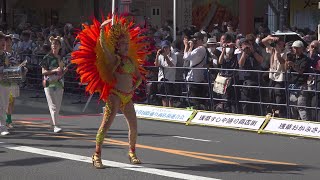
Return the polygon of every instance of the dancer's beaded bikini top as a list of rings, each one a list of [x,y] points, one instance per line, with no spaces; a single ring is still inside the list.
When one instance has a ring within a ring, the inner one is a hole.
[[[123,57],[120,59],[119,57],[120,62],[121,61],[116,71],[117,72],[123,74],[133,74],[135,71],[135,66],[131,60],[127,57]]]

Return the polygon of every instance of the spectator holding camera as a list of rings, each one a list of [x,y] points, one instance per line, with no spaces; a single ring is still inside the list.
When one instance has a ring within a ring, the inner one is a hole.
[[[170,95],[174,95],[174,86],[173,82],[175,81],[176,77],[176,69],[171,67],[176,67],[177,62],[177,58],[175,54],[171,52],[171,47],[170,42],[165,40],[161,42],[161,49],[158,50],[157,53],[155,61],[155,66],[159,67],[158,78],[159,83],[158,90],[161,94]],[[173,103],[172,98],[169,98],[165,96],[162,97],[162,102],[163,106],[168,107],[173,107]]]
[[[312,41],[308,48],[308,52],[307,55],[310,59],[310,65],[313,70],[312,72],[314,72],[318,75],[312,76],[309,77],[309,81],[310,80],[308,84],[309,88],[309,90],[315,90],[319,91],[320,89],[320,76],[318,76],[320,74],[320,59],[319,42],[315,40],[313,41]],[[320,98],[318,93],[318,98],[316,94],[317,93],[312,93],[311,96],[311,107],[319,107],[320,103]],[[317,114],[315,110],[311,110],[311,119],[314,120],[319,121],[320,119],[320,113],[319,109]]]
[[[200,32],[196,32],[192,37],[192,41],[190,41],[186,38],[184,38],[184,47],[185,45],[184,54],[184,60],[190,62],[189,67],[190,68],[191,68],[187,74],[186,79],[187,80],[185,81],[198,83],[205,82],[204,74],[204,70],[202,69],[192,69],[195,68],[201,68],[206,64],[207,52],[206,48],[204,47],[203,34]],[[189,95],[192,97],[205,97],[207,93],[206,89],[208,88],[200,84],[188,84]],[[200,108],[198,105],[201,103],[199,102],[194,101],[195,107]],[[202,102],[203,106],[204,102]]]
[[[311,42],[308,48],[308,51],[307,56],[311,59],[310,64],[311,62],[311,67],[317,71],[319,72],[320,70],[320,63],[319,59],[320,61],[319,41],[315,40]]]
[[[231,70],[221,70],[217,78],[220,76],[227,78],[226,82],[225,80],[224,88],[226,88],[225,92],[221,95],[222,98],[228,100],[227,102],[223,103],[219,103],[217,107],[216,108],[217,111],[229,112],[236,113],[236,107],[237,103],[235,101],[234,103],[235,97],[235,90],[233,86],[232,85],[236,79],[234,79],[234,74],[235,72]],[[237,69],[238,66],[237,57],[235,54],[236,45],[230,41],[226,41],[225,43],[221,45],[222,49],[222,52],[219,58],[218,63],[221,67],[223,69]]]
[[[255,48],[253,44],[255,40],[250,39],[250,42],[247,38],[240,44],[241,48],[241,53],[237,55],[239,60],[238,61],[239,69],[246,70],[260,70],[261,68],[261,63],[263,62],[263,58],[257,48]],[[244,85],[244,86],[241,90],[241,100],[244,101],[257,101],[258,96],[259,97],[258,91],[256,88],[248,87],[245,86],[257,86],[258,84],[259,76],[260,75],[255,73],[246,71],[243,71],[239,73],[239,83]],[[253,104],[244,103],[240,106],[242,106],[242,110],[244,114],[253,114],[260,115],[256,113],[259,112],[254,108],[257,107]]]
[[[68,23],[64,26],[64,36],[63,40],[65,48],[65,53],[67,54],[72,52],[73,48],[73,43],[75,39],[74,38],[72,34],[73,32],[73,28],[72,24]]]
[[[210,55],[210,60],[211,64],[210,67],[217,67],[218,65],[218,57],[219,57],[221,53],[217,48],[219,45],[219,43],[217,41],[215,36],[213,37],[208,39],[207,44],[207,49]]]
[[[31,35],[29,31],[23,31],[21,36],[21,40],[18,44],[17,52],[20,54],[31,54],[32,50],[32,44]]]
[[[287,53],[285,49],[285,43],[283,39],[284,38],[274,37],[270,35],[266,37],[261,41],[266,47],[266,52],[270,54],[270,66],[269,79],[270,79],[269,83],[269,87],[280,88],[284,88],[285,86],[285,62],[287,59]],[[277,89],[270,89],[269,92],[269,97],[271,102],[273,103],[280,104],[284,104],[286,103],[285,94],[285,90]],[[285,106],[280,106],[276,108],[279,110],[279,117],[284,118],[286,117],[286,110]]]
[[[304,90],[307,90],[307,87],[308,75],[303,74],[309,72],[309,64],[308,66],[310,59],[303,53],[304,51],[304,45],[302,41],[298,40],[292,44],[293,52],[294,53],[292,59],[290,57],[286,63],[286,69],[290,72],[294,72],[289,74],[290,82],[289,88],[290,92],[290,103],[293,105],[302,106],[306,106],[307,104],[308,93]],[[305,107],[293,107],[292,106],[291,111],[293,118],[297,119],[299,118],[302,120],[308,120],[308,115]]]

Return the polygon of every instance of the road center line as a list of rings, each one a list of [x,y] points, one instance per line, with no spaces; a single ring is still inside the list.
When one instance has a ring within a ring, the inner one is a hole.
[[[206,177],[193,175],[175,172],[147,167],[128,164],[113,161],[103,160],[102,159],[103,164],[105,164],[110,167],[114,167],[122,169],[140,172],[156,175],[161,176],[180,179],[197,180],[221,180],[219,179],[212,178]],[[13,150],[25,152],[42,155],[47,156],[54,157],[71,160],[82,162],[91,163],[91,157],[89,157],[73,154],[55,151],[48,150],[26,146],[19,146],[0,142],[0,147],[2,147]]]
[[[186,137],[180,136],[174,136],[172,137],[183,139],[193,140],[197,141],[210,142],[211,142],[211,140],[199,139]]]
[[[141,144],[137,144],[137,147],[152,150],[157,151],[184,156],[193,158],[200,159],[212,162],[219,163],[229,164],[243,167],[252,168],[257,170],[261,170],[266,169],[259,166],[254,166],[240,163],[218,159],[215,158],[221,158],[226,159],[246,161],[253,162],[260,162],[270,164],[285,165],[296,166],[299,164],[292,163],[275,161],[258,159],[240,157],[223,155],[204,153],[188,151],[185,151],[174,149],[161,148],[152,146],[143,145]],[[56,138],[69,139],[82,139],[77,136],[84,138],[83,140],[96,143],[95,142],[95,134],[85,134],[77,132],[73,132],[72,131],[68,132],[65,132],[61,133],[66,135],[64,136],[60,135],[44,134],[33,134],[36,136],[48,136]],[[25,126],[38,127],[49,127],[49,125],[46,125],[42,123],[38,123],[25,121],[20,121],[16,123],[20,123]],[[105,143],[117,145],[121,145],[128,146],[128,142],[121,141],[113,139],[107,139],[106,138]],[[213,158],[207,158],[209,157],[215,157]],[[78,137],[74,137],[74,135],[76,136]],[[89,139],[85,138],[89,137]],[[72,136],[67,136],[70,135]]]

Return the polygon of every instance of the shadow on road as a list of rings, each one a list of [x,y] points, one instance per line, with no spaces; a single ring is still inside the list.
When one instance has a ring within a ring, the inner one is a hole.
[[[31,166],[35,165],[44,164],[55,162],[63,161],[64,160],[59,158],[41,157],[36,157],[32,158],[29,158],[16,160],[0,162],[0,167],[3,166],[3,167],[14,166]]]
[[[255,163],[240,163],[239,165],[219,164],[220,163],[214,164],[202,164],[195,166],[182,166],[178,165],[160,164],[155,164],[151,163],[150,165],[154,165],[161,166],[160,169],[173,170],[191,171],[196,172],[194,171],[203,172],[230,172],[261,173],[269,173],[276,174],[274,173],[284,174],[282,173],[288,174],[292,174],[296,175],[303,174],[302,172],[306,170],[315,169],[319,169],[311,166],[293,165],[281,165],[277,164]],[[255,166],[263,168],[263,170],[260,170],[251,168],[243,167],[244,166]]]

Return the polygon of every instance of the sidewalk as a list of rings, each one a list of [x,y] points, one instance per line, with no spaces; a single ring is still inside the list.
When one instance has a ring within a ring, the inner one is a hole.
[[[20,97],[16,98],[15,105],[14,114],[27,114],[32,113],[32,114],[36,113],[45,114],[49,113],[49,111],[45,95],[43,90],[36,91],[21,89],[20,92]],[[84,96],[80,98],[80,96],[76,94],[67,94],[65,93],[63,97],[62,105],[60,114],[63,115],[86,114],[97,114],[102,112],[102,108],[106,104],[102,101],[98,102],[98,98],[95,94],[91,100],[88,106],[84,112],[82,112],[89,97],[90,96]]]

